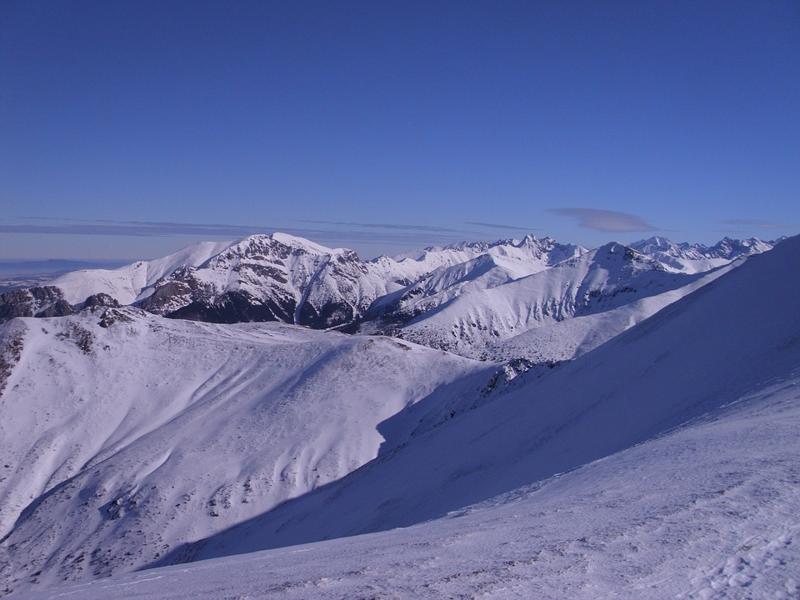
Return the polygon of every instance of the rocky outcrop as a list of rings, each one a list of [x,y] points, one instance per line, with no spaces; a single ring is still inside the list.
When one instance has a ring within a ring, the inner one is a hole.
[[[64,299],[63,293],[59,288],[52,286],[40,286],[28,288],[16,289],[0,294],[0,323],[16,317],[49,317],[70,315],[75,312],[74,307]]]

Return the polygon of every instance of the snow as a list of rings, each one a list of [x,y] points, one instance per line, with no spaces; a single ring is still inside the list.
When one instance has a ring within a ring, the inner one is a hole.
[[[568,259],[576,257],[586,252],[585,247],[569,244],[561,244],[548,237],[540,239],[529,235],[520,240],[514,239],[500,240],[493,242],[465,242],[442,247],[438,246],[429,247],[419,252],[414,252],[392,258],[382,256],[370,262],[384,272],[384,277],[398,281],[404,281],[409,285],[439,269],[445,269],[486,255],[501,260],[507,265],[515,264],[525,274],[533,273]]]
[[[393,332],[401,326],[405,338],[472,357],[487,358],[496,350],[499,341],[539,326],[579,316],[569,305],[584,301],[572,293],[588,291],[551,283],[567,275],[590,278],[582,282],[591,293],[604,293],[603,277],[612,277],[611,284],[624,294],[618,300],[626,302],[664,290],[635,288],[634,295],[627,293],[636,271],[621,269],[608,274],[597,257],[618,246],[623,254],[633,252],[615,244],[589,252],[582,247],[535,236],[491,242],[468,242],[442,247],[432,247],[408,256],[363,261],[351,250],[327,247],[295,236],[277,232],[250,236],[234,243],[201,243],[159,260],[135,263],[115,270],[85,270],[64,275],[50,282],[64,290],[67,302],[80,305],[90,294],[106,293],[125,305],[134,303],[151,312],[173,317],[220,322],[276,320],[318,328],[345,327],[369,333]],[[733,259],[769,250],[772,244],[755,239],[733,240],[726,238],[711,247],[695,244],[677,244],[656,236],[635,244],[640,261],[669,274],[697,275],[728,265]],[[513,346],[523,350],[521,357],[549,361],[570,358],[591,347],[567,336],[566,343],[522,348],[520,337]],[[526,288],[506,285],[560,267],[564,264],[591,263],[595,273],[580,273],[564,269],[537,279],[544,291],[533,291],[536,305],[513,299]],[[610,329],[595,338],[605,340],[622,330]],[[496,294],[482,293],[495,288],[503,288]],[[502,348],[498,357],[509,355]],[[641,319],[629,318],[630,325]]]
[[[106,293],[122,304],[131,304],[144,295],[146,290],[161,278],[170,274],[181,266],[198,266],[230,245],[232,242],[200,242],[167,256],[150,261],[141,261],[115,269],[88,269],[71,272],[57,277],[47,284],[61,288],[67,301],[73,304],[83,303],[87,297],[99,293]]]
[[[275,324],[223,326],[165,319],[132,309],[105,309],[118,319],[108,327],[100,326],[100,311],[59,319],[15,319],[3,325],[2,337],[22,339],[22,352],[4,391],[0,429],[0,455],[5,465],[0,476],[0,535],[9,534],[0,547],[0,573],[6,581],[26,577],[52,563],[37,580],[51,582],[89,577],[141,567],[179,544],[205,537],[342,476],[405,440],[409,427],[380,428],[379,424],[428,396],[457,397],[487,381],[486,365],[386,338],[358,337]]]
[[[446,408],[457,417],[441,421],[434,402],[420,403],[409,409],[406,420],[421,419],[414,442],[330,485],[282,506],[197,547],[195,556],[206,558],[411,525],[579,466],[647,440],[787,376],[800,362],[799,280],[791,276],[800,261],[800,237],[783,243],[770,253],[749,258],[745,264],[578,359],[542,373],[533,371],[515,379],[506,393],[471,410],[472,398],[464,397],[460,406]]]
[[[33,600],[80,597],[88,600],[112,598],[152,598],[171,599],[261,598],[312,599],[383,597],[414,598],[456,597],[574,599],[619,598],[796,598],[800,590],[800,455],[796,433],[800,424],[800,389],[796,375],[662,436],[609,457],[419,525],[382,532],[143,571],[129,575],[19,596]]]
[[[515,279],[510,277],[494,285],[486,284],[487,278],[497,275],[496,267],[480,273],[472,268],[468,278],[446,284],[442,291],[416,292],[417,285],[407,294],[408,300],[400,299],[398,313],[414,315],[399,326],[394,335],[422,344],[477,358],[525,358],[538,362],[567,360],[590,350],[728,271],[729,266],[706,274],[688,275],[668,271],[658,262],[621,245],[612,243],[529,276]],[[454,267],[431,279],[437,284]],[[363,330],[372,331],[368,324]]]
[[[800,589],[800,288],[800,238],[790,238],[766,254],[750,253],[709,273],[687,274],[616,243],[505,282],[503,258],[473,256],[461,267],[448,266],[428,279],[433,296],[454,286],[466,287],[414,322],[480,322],[499,334],[470,340],[498,355],[552,342],[577,359],[549,367],[541,365],[500,383],[496,367],[397,339],[346,335],[279,324],[216,325],[165,319],[133,309],[98,308],[65,318],[11,320],[0,328],[4,385],[0,426],[0,455],[10,458],[0,477],[1,580],[20,597],[149,598],[539,597],[544,598],[796,598]],[[349,253],[293,249],[316,268],[307,272],[329,282],[376,281]],[[730,257],[742,248],[724,239],[713,251]],[[491,285],[468,286],[488,274]]]
[[[674,272],[697,273],[710,270],[727,264],[739,257],[761,253],[770,250],[775,244],[755,238],[743,240],[735,240],[727,237],[711,247],[701,244],[675,243],[663,237],[655,236],[648,239],[633,243],[631,247],[661,262],[665,267]]]

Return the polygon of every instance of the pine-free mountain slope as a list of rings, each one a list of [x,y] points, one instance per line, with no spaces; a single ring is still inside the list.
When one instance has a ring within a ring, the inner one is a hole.
[[[277,232],[269,235],[253,235],[237,242],[201,243],[161,259],[139,262],[113,270],[86,270],[66,274],[51,282],[63,295],[60,305],[38,313],[24,292],[0,297],[0,321],[15,316],[62,316],[79,310],[88,297],[103,293],[124,305],[135,304],[147,311],[171,317],[211,322],[281,321],[319,328],[341,327],[366,332],[390,332],[433,314],[463,296],[472,295],[533,275],[587,254],[582,247],[531,236],[494,242],[470,242],[431,248],[409,256],[362,261],[352,250],[329,248],[301,238]],[[771,244],[754,239],[741,241],[725,239],[711,248],[696,244],[674,244],[662,238],[641,241],[637,246],[663,271],[692,274],[728,263],[737,257],[768,250]],[[483,346],[494,344],[508,333],[489,327],[479,319],[474,322],[430,323],[432,330],[421,333],[413,329],[408,334],[423,343],[451,349],[469,356],[485,357]],[[571,342],[550,353],[540,348],[524,357],[549,360],[562,359],[564,348],[579,345]],[[463,327],[485,329],[491,337],[472,345],[471,333],[459,329]],[[519,317],[509,316],[503,326],[520,335]],[[28,295],[53,295],[45,287],[28,291]],[[562,298],[546,298],[546,303],[562,303]],[[568,312],[555,318],[573,318]],[[491,302],[491,295],[477,298]],[[605,339],[620,331],[604,333]]]
[[[277,232],[269,235],[254,235],[234,243],[200,244],[155,261],[141,262],[114,270],[89,270],[68,274],[53,281],[52,285],[63,288],[68,302],[79,304],[92,294],[106,293],[125,305],[134,303],[151,312],[173,317],[213,322],[280,321],[324,328],[350,323],[362,317],[374,301],[414,283],[437,268],[444,268],[480,256],[492,256],[508,265],[515,277],[538,271],[583,251],[580,247],[559,244],[548,238],[540,240],[529,236],[520,241],[506,240],[490,243],[468,243],[440,248],[429,248],[418,256],[395,260],[387,257],[363,262],[352,250],[328,248],[305,239]]]
[[[382,457],[349,476],[176,555],[206,558],[412,525],[582,465],[638,444],[789,376],[800,363],[800,281],[790,275],[800,269],[800,238],[791,238],[768,253],[749,258],[745,264],[681,300],[594,351],[545,373],[536,372],[519,377],[519,387],[500,399],[458,415],[387,456]]]
[[[420,251],[407,253],[393,258],[383,256],[372,261],[380,265],[384,265],[388,273],[399,281],[404,279],[406,286],[411,285],[435,271],[470,261],[482,256],[493,257],[509,265],[516,264],[516,268],[527,274],[538,271],[586,252],[586,248],[576,245],[559,243],[549,237],[539,238],[532,235],[526,235],[521,240],[507,239],[490,242],[465,242],[442,246],[432,246]]]
[[[653,599],[672,598],[795,598],[800,591],[800,521],[800,445],[797,434],[800,423],[799,372],[789,378],[663,436],[585,466],[435,520],[407,528],[156,569],[20,597],[37,600],[79,596],[88,600],[138,598],[172,600],[232,598],[326,599],[380,597],[437,598],[473,597],[595,600],[599,598]]]
[[[472,258],[450,265],[445,265],[420,278],[413,284],[397,292],[378,299],[370,308],[371,315],[387,317],[395,321],[404,321],[431,310],[435,309],[462,294],[498,286],[547,269],[562,262],[586,254],[586,250],[578,246],[559,244],[550,238],[537,239],[531,235],[518,242],[513,240],[496,243],[487,247],[486,251]],[[444,248],[436,254],[452,257],[453,249]],[[434,253],[433,249],[423,254],[421,260],[430,260]],[[471,249],[482,250],[484,246],[465,246]],[[397,264],[403,265],[408,259]]]
[[[205,537],[340,477],[409,438],[413,424],[378,429],[380,422],[433,394],[450,404],[484,386],[494,367],[395,340],[309,330],[281,324],[245,324],[226,326],[165,319],[136,310],[99,307],[71,317],[52,319],[15,319],[1,326],[7,365],[0,426],[0,509],[3,540],[0,546],[0,574],[9,588],[101,576],[146,565],[182,543]]]
[[[115,269],[87,269],[69,272],[54,279],[48,284],[62,289],[66,300],[72,304],[82,303],[90,296],[100,293],[108,294],[123,305],[132,304],[148,291],[161,278],[169,275],[181,267],[194,267],[199,266],[231,244],[231,242],[201,242],[182,249],[177,252],[158,259],[147,261],[140,261]]]
[[[558,321],[543,322],[512,337],[489,342],[481,352],[472,355],[481,358],[490,358],[496,361],[507,361],[523,358],[535,364],[572,360],[600,346],[626,330],[652,316],[672,303],[723,276],[743,263],[743,258],[696,277],[680,287],[634,300],[617,308]]]
[[[538,362],[570,359],[609,339],[727,271],[727,266],[713,273],[690,275],[669,271],[659,262],[620,244],[612,243],[526,277],[505,280],[495,285],[485,285],[481,277],[460,286],[459,293],[447,295],[456,285],[451,285],[438,294],[408,293],[408,299],[400,299],[395,305],[393,317],[402,323],[397,327],[390,327],[391,333],[408,340],[475,358],[523,357]],[[572,324],[573,319],[603,313],[610,314]],[[516,338],[507,351],[506,341]],[[495,268],[488,270],[487,277],[496,272]],[[652,296],[654,301],[642,301]]]
[[[726,237],[711,246],[695,243],[675,243],[659,235],[630,244],[632,248],[657,260],[668,269],[675,272],[698,273],[722,266],[739,257],[760,253],[770,250],[776,242],[766,242],[757,238],[739,240]]]
[[[622,463],[550,498],[539,496],[526,509],[486,515],[469,527],[470,514],[454,519],[450,530],[431,528],[431,538],[412,530],[392,547],[391,532],[372,538],[387,540],[388,550],[372,549],[373,566],[344,569],[352,540],[333,541],[330,572],[320,573],[320,560],[277,576],[276,588],[264,592],[323,594],[325,585],[360,585],[367,577],[427,593],[480,589],[525,592],[539,580],[587,594],[622,581],[635,582],[636,596],[674,575],[676,569],[697,564],[698,571],[689,582],[699,587],[747,580],[747,562],[768,568],[792,557],[793,523],[786,515],[796,514],[796,427],[796,368],[800,361],[799,283],[789,275],[799,267],[798,239],[783,242],[775,252],[756,257],[575,362],[550,369],[533,369],[485,399],[486,387],[474,394],[486,374],[465,361],[464,380],[446,366],[444,385],[368,428],[387,440],[378,457],[351,474],[287,502],[202,543],[151,555],[155,562],[214,556],[413,524],[507,492],[522,498],[553,474],[576,468],[620,450],[636,453],[655,447],[654,437],[706,415],[723,422],[724,405],[738,401],[754,408],[713,443],[714,453],[691,450],[718,434],[703,428],[665,454],[664,465],[635,453],[628,472]],[[151,443],[180,439],[187,422],[203,421],[217,411],[200,411],[195,418],[168,418],[158,430],[169,434],[154,438],[149,431],[128,445],[134,450],[88,461],[78,477],[66,478],[29,511],[2,545],[8,572],[48,583],[64,577],[92,577],[131,567],[149,554],[162,531],[170,535],[190,521],[159,522],[165,508],[181,502],[160,481],[187,485],[180,477],[195,460],[206,470],[218,460],[208,449],[226,451],[242,432],[260,423],[250,411],[225,412],[221,434],[188,435],[192,443],[164,458]],[[98,308],[91,318],[101,321],[108,312],[122,316],[104,327],[79,321],[89,316],[44,320],[15,320],[4,327],[50,327],[62,345],[46,341],[40,363],[72,361],[107,345],[104,331],[125,332],[127,310]],[[143,316],[166,328],[166,338],[148,333],[141,346],[123,338],[137,355],[152,342],[165,351],[152,357],[164,369],[184,345],[204,355],[200,331],[213,331],[211,348],[218,348],[218,336],[227,331],[235,349],[246,343],[242,331],[266,326],[220,326],[174,322]],[[207,502],[188,500],[190,506],[220,513],[191,521],[200,528],[242,509],[252,484],[245,481]],[[233,361],[235,371],[249,374],[229,400],[251,408],[259,404],[249,392],[250,371]],[[690,545],[642,555],[643,563],[620,561],[638,549],[654,547],[666,540]],[[7,389],[19,390],[19,373],[29,372],[24,341],[17,355]],[[76,380],[87,385],[76,398],[92,398],[92,377],[104,369],[77,370]],[[119,546],[108,548],[108,539],[146,550],[129,559]],[[523,556],[538,531],[545,556]],[[465,549],[459,560],[437,563],[437,554],[458,552],[452,545]],[[616,473],[624,479],[611,479],[612,495],[597,494],[600,482]],[[220,408],[212,392],[204,389],[199,407]],[[512,583],[513,567],[533,568],[535,573]],[[427,351],[419,368],[427,373],[439,353]],[[772,398],[777,411],[757,411],[756,402]],[[671,571],[661,568],[683,548],[687,550]],[[271,380],[252,379],[252,388],[264,392]],[[124,385],[126,369],[115,364],[114,379]],[[68,453],[61,453],[49,464],[69,466]],[[577,563],[576,586],[562,575]],[[148,542],[136,537],[143,524],[154,536]],[[258,354],[248,342],[240,351],[252,360]],[[321,372],[316,388],[328,390],[328,375]],[[698,513],[675,512],[699,501]],[[294,339],[278,356],[294,355]],[[113,432],[99,438],[118,444],[120,438]],[[185,336],[172,326],[198,328]],[[154,368],[159,382],[174,380]],[[753,532],[742,544],[736,531]],[[744,560],[729,565],[725,552]],[[381,365],[370,364],[363,371],[381,372]],[[340,336],[357,344],[369,338]],[[239,472],[234,465],[226,464],[223,473]],[[570,473],[541,488],[569,480]],[[348,390],[361,374],[342,383]],[[338,334],[304,331],[318,337]],[[482,537],[489,530],[505,537]],[[221,563],[231,568],[240,557]],[[414,351],[398,348],[400,358]],[[645,474],[654,485],[641,486]],[[31,582],[12,582],[19,589]],[[271,325],[292,332],[297,328]]]

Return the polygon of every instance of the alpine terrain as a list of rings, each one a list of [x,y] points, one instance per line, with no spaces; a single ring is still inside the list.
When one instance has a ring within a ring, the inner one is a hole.
[[[353,252],[274,232],[229,243],[203,243],[163,258],[113,269],[73,271],[37,287],[12,289],[0,296],[0,587],[14,598],[151,598],[563,597],[796,597],[800,587],[800,289],[800,237],[776,242],[724,240],[710,248],[655,238],[627,246],[613,242],[591,250],[541,237],[458,244],[393,258],[361,259]]]

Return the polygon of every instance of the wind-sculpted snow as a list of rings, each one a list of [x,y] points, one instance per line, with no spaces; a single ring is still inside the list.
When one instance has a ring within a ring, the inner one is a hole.
[[[797,432],[800,427],[800,400],[797,374],[665,435],[609,457],[425,523],[406,528],[150,570],[99,581],[21,596],[30,600],[77,598],[89,600],[123,599],[214,600],[220,598],[331,599],[354,598],[535,598],[544,600],[622,598],[641,600],[730,598],[791,600],[800,594],[800,456]]]
[[[405,338],[441,330],[459,341],[452,348],[467,355],[479,348],[484,364],[400,339],[318,331],[281,323],[218,324],[163,318],[98,294],[67,307],[79,314],[47,318],[14,318],[0,326],[0,575],[6,591],[119,575],[131,570],[364,534],[369,536],[307,546],[298,553],[319,553],[317,560],[297,560],[294,549],[154,572],[164,585],[152,588],[145,575],[64,591],[74,595],[153,593],[206,597],[291,594],[299,597],[496,595],[558,597],[606,597],[623,588],[631,597],[712,596],[721,588],[734,597],[797,592],[781,565],[797,564],[798,447],[800,336],[800,238],[787,239],[765,254],[752,244],[748,255],[709,272],[690,274],[622,245],[612,244],[556,262],[560,250],[542,240],[431,249],[416,258],[362,262],[351,251],[331,249],[277,233],[229,244],[196,266],[170,266],[136,298],[151,310],[189,318],[265,317],[317,326],[371,316],[367,305],[378,307],[383,324],[407,310],[394,333]],[[45,315],[56,296],[29,294],[24,314]],[[256,567],[267,569],[242,584],[224,578]],[[402,273],[442,263],[409,283]],[[718,251],[731,256],[740,250],[727,241]],[[451,347],[420,336],[430,346]]]
[[[588,354],[552,369],[536,370],[520,376],[502,398],[470,410],[454,411],[455,415],[389,455],[383,456],[351,475],[173,556],[177,559],[221,556],[411,525],[577,467],[645,441],[791,376],[795,381],[800,363],[800,279],[786,275],[800,269],[800,238],[792,238],[765,255],[758,256]]]
[[[381,423],[427,397],[437,396],[436,404],[475,394],[486,383],[493,367],[392,339],[348,336],[274,324],[224,326],[163,319],[140,311],[99,307],[76,316],[57,319],[15,319],[1,326],[10,372],[1,398],[0,443],[0,535],[6,535],[0,547],[0,573],[8,586],[96,577],[144,566],[183,543],[202,538],[268,510],[285,501],[341,477],[406,440],[417,423],[400,420],[378,430]]]

